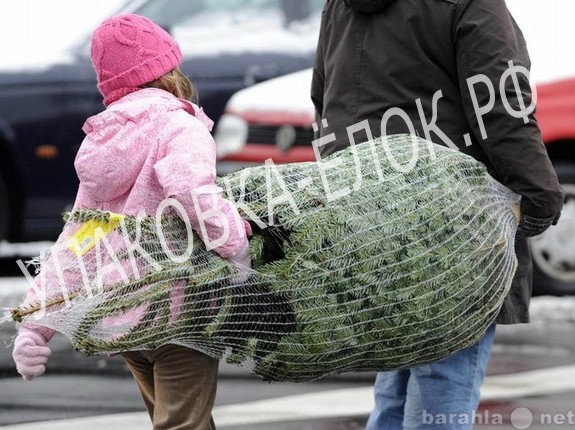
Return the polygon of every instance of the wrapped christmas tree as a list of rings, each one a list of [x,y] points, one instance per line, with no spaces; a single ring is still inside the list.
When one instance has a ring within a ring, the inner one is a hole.
[[[495,317],[510,287],[516,268],[514,240],[517,225],[518,197],[489,176],[482,164],[463,154],[411,136],[401,135],[366,143],[338,153],[321,162],[252,167],[221,178],[219,182],[255,231],[249,243],[253,266],[247,277],[206,247],[194,233],[193,237],[180,215],[167,213],[161,218],[136,218],[95,211],[69,213],[65,231],[40,270],[44,278],[61,281],[58,290],[12,310],[13,319],[45,325],[65,334],[80,352],[94,354],[156,348],[169,342],[186,345],[228,362],[247,365],[258,375],[270,381],[306,381],[341,372],[386,370],[410,367],[441,359],[478,341]]]

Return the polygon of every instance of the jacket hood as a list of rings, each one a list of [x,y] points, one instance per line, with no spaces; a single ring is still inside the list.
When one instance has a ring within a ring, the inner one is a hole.
[[[367,13],[379,12],[382,11],[396,1],[394,0],[344,0],[347,5],[351,8],[357,11]]]
[[[211,131],[213,123],[204,113],[202,109],[192,103],[180,99],[162,90],[151,88],[132,93],[113,103],[103,112],[88,119],[83,128],[86,135],[75,161],[75,168],[83,188],[94,202],[109,202],[125,194],[134,186],[158,138],[159,131],[171,111],[183,110],[194,116]]]

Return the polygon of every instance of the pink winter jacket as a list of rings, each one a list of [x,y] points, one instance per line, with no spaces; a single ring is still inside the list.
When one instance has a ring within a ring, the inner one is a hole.
[[[229,232],[226,242],[212,249],[225,258],[232,258],[247,250],[248,242],[247,237],[251,232],[247,223],[241,219],[234,205],[223,197],[223,190],[215,184],[216,174],[216,154],[215,143],[210,133],[213,123],[200,108],[190,102],[182,100],[163,90],[148,88],[130,94],[113,103],[103,112],[88,119],[83,128],[86,136],[76,157],[75,167],[81,183],[73,209],[95,209],[136,216],[143,210],[147,215],[154,216],[160,203],[167,198],[174,198],[182,204],[194,229],[204,241],[215,241],[222,236],[225,221]],[[212,217],[204,221],[206,237],[202,234],[196,209],[199,205],[203,214],[215,207],[228,218]],[[38,299],[35,292],[31,287],[24,302],[31,303]],[[53,336],[54,331],[43,327],[34,326],[48,339]],[[51,296],[49,280],[45,285],[46,296]],[[58,291],[59,287],[55,282],[54,288]],[[197,197],[194,205],[193,192]],[[138,315],[130,315],[131,320]]]

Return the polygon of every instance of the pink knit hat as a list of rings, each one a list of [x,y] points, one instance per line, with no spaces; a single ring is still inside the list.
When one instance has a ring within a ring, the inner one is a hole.
[[[104,104],[106,105],[134,91],[139,87],[156,79],[178,67],[182,61],[182,55],[179,45],[167,32],[147,18],[139,15],[129,14],[112,17],[106,20],[94,31],[92,38],[91,59],[98,78],[98,89],[104,97]]]

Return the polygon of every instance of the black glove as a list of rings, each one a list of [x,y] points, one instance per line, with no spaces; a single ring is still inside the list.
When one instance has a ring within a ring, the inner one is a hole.
[[[517,235],[519,237],[532,237],[537,236],[541,234],[547,230],[551,225],[556,225],[560,217],[560,213],[558,215],[550,217],[544,218],[539,218],[533,217],[526,215],[522,215],[518,228]]]

